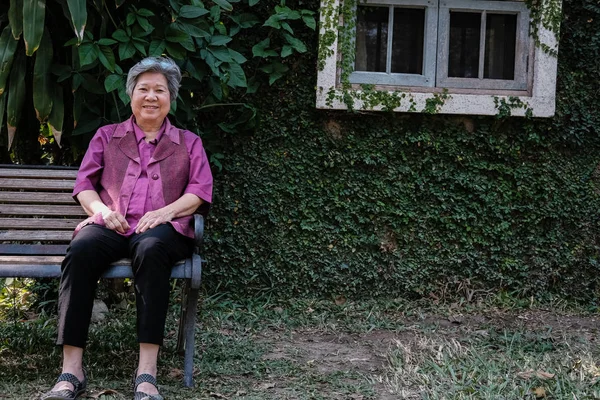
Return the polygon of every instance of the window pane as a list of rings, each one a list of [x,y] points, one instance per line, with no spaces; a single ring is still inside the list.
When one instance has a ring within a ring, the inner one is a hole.
[[[425,9],[394,8],[394,17],[392,47],[392,58],[391,73],[423,74],[423,51],[424,41],[425,13]]]
[[[477,78],[479,69],[480,38],[481,20],[481,13],[450,12],[450,31],[449,50],[448,73],[449,77]]]
[[[486,42],[484,64],[484,78],[514,80],[517,22],[517,15],[497,14],[487,14],[486,23]]]
[[[389,7],[371,7],[359,6],[357,12],[356,43],[355,71],[361,71],[386,72]]]

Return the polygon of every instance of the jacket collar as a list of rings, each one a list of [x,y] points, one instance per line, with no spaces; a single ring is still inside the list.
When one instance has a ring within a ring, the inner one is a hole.
[[[135,138],[135,134],[133,126],[135,117],[132,115],[129,119],[121,123],[117,124],[113,137],[118,138],[125,137],[130,132]],[[180,144],[179,129],[174,128],[170,122],[169,118],[167,116],[165,119],[165,129],[164,133],[170,140],[172,142],[176,144]]]
[[[127,120],[117,125],[113,137],[115,138],[119,138],[119,147],[127,157],[139,163],[140,161],[137,142],[133,126],[134,117],[133,115]],[[174,128],[171,124],[168,118],[165,119],[165,132],[163,133],[163,137],[159,142],[152,157],[151,156],[150,162],[159,161],[169,156],[174,152],[176,147],[180,144],[180,140],[179,129]]]

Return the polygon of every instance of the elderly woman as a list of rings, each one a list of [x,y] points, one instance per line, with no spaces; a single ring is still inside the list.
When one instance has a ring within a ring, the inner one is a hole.
[[[172,126],[167,116],[171,103],[177,96],[181,75],[178,66],[169,58],[150,58],[142,60],[130,69],[127,79],[127,92],[131,99],[132,118],[124,122],[100,128],[91,141],[80,168],[72,195],[90,217],[77,227],[63,263],[59,299],[58,344],[63,346],[62,372],[56,384],[42,399],[75,399],[86,390],[87,381],[82,362],[97,282],[101,274],[109,264],[122,258],[131,258],[137,308],[137,335],[139,343],[139,361],[134,377],[134,400],[161,399],[156,382],[158,352],[162,344],[170,290],[169,280],[171,267],[177,261],[191,255],[193,248],[193,215],[203,203],[210,203],[212,195],[212,178],[208,160],[199,137],[192,133]]]

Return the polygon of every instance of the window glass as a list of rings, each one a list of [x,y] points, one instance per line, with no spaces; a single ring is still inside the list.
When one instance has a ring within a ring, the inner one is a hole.
[[[423,53],[424,41],[425,19],[425,9],[398,8],[394,8],[391,73],[423,74]]]
[[[355,71],[386,72],[387,56],[388,27],[389,11],[389,7],[369,7],[359,6],[357,12],[356,41]]]
[[[517,26],[517,15],[503,14],[490,14],[488,13],[486,17],[486,35],[485,46],[484,69],[484,78],[514,80],[516,42]]]
[[[454,12],[450,11],[450,32],[449,43],[448,66],[448,77],[477,78],[479,74],[480,33],[481,29],[481,13],[467,12]]]

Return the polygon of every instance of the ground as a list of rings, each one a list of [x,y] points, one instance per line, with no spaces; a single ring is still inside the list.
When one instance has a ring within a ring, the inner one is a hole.
[[[425,310],[414,306],[407,312],[401,305],[353,304],[324,306],[320,303],[305,303],[288,306],[224,304],[213,303],[214,309],[205,310],[203,324],[198,326],[199,341],[195,389],[183,388],[181,382],[181,358],[173,352],[174,331],[170,332],[162,359],[160,378],[162,394],[168,399],[533,399],[600,399],[600,392],[597,343],[599,339],[598,317],[595,313],[534,307],[506,310],[498,307],[476,308],[446,306],[437,313],[434,306]],[[56,369],[47,369],[50,357],[27,350],[24,359],[14,360],[15,351],[8,345],[0,354],[0,399],[30,399],[46,390]],[[96,353],[87,360],[91,383],[86,397],[101,400],[131,398],[128,375],[135,360],[135,353],[128,350],[129,344],[123,342],[123,352],[109,350],[110,346],[93,342],[90,351]],[[115,332],[110,325],[122,326],[123,322],[115,318],[112,323],[96,327],[96,335],[110,337]]]

